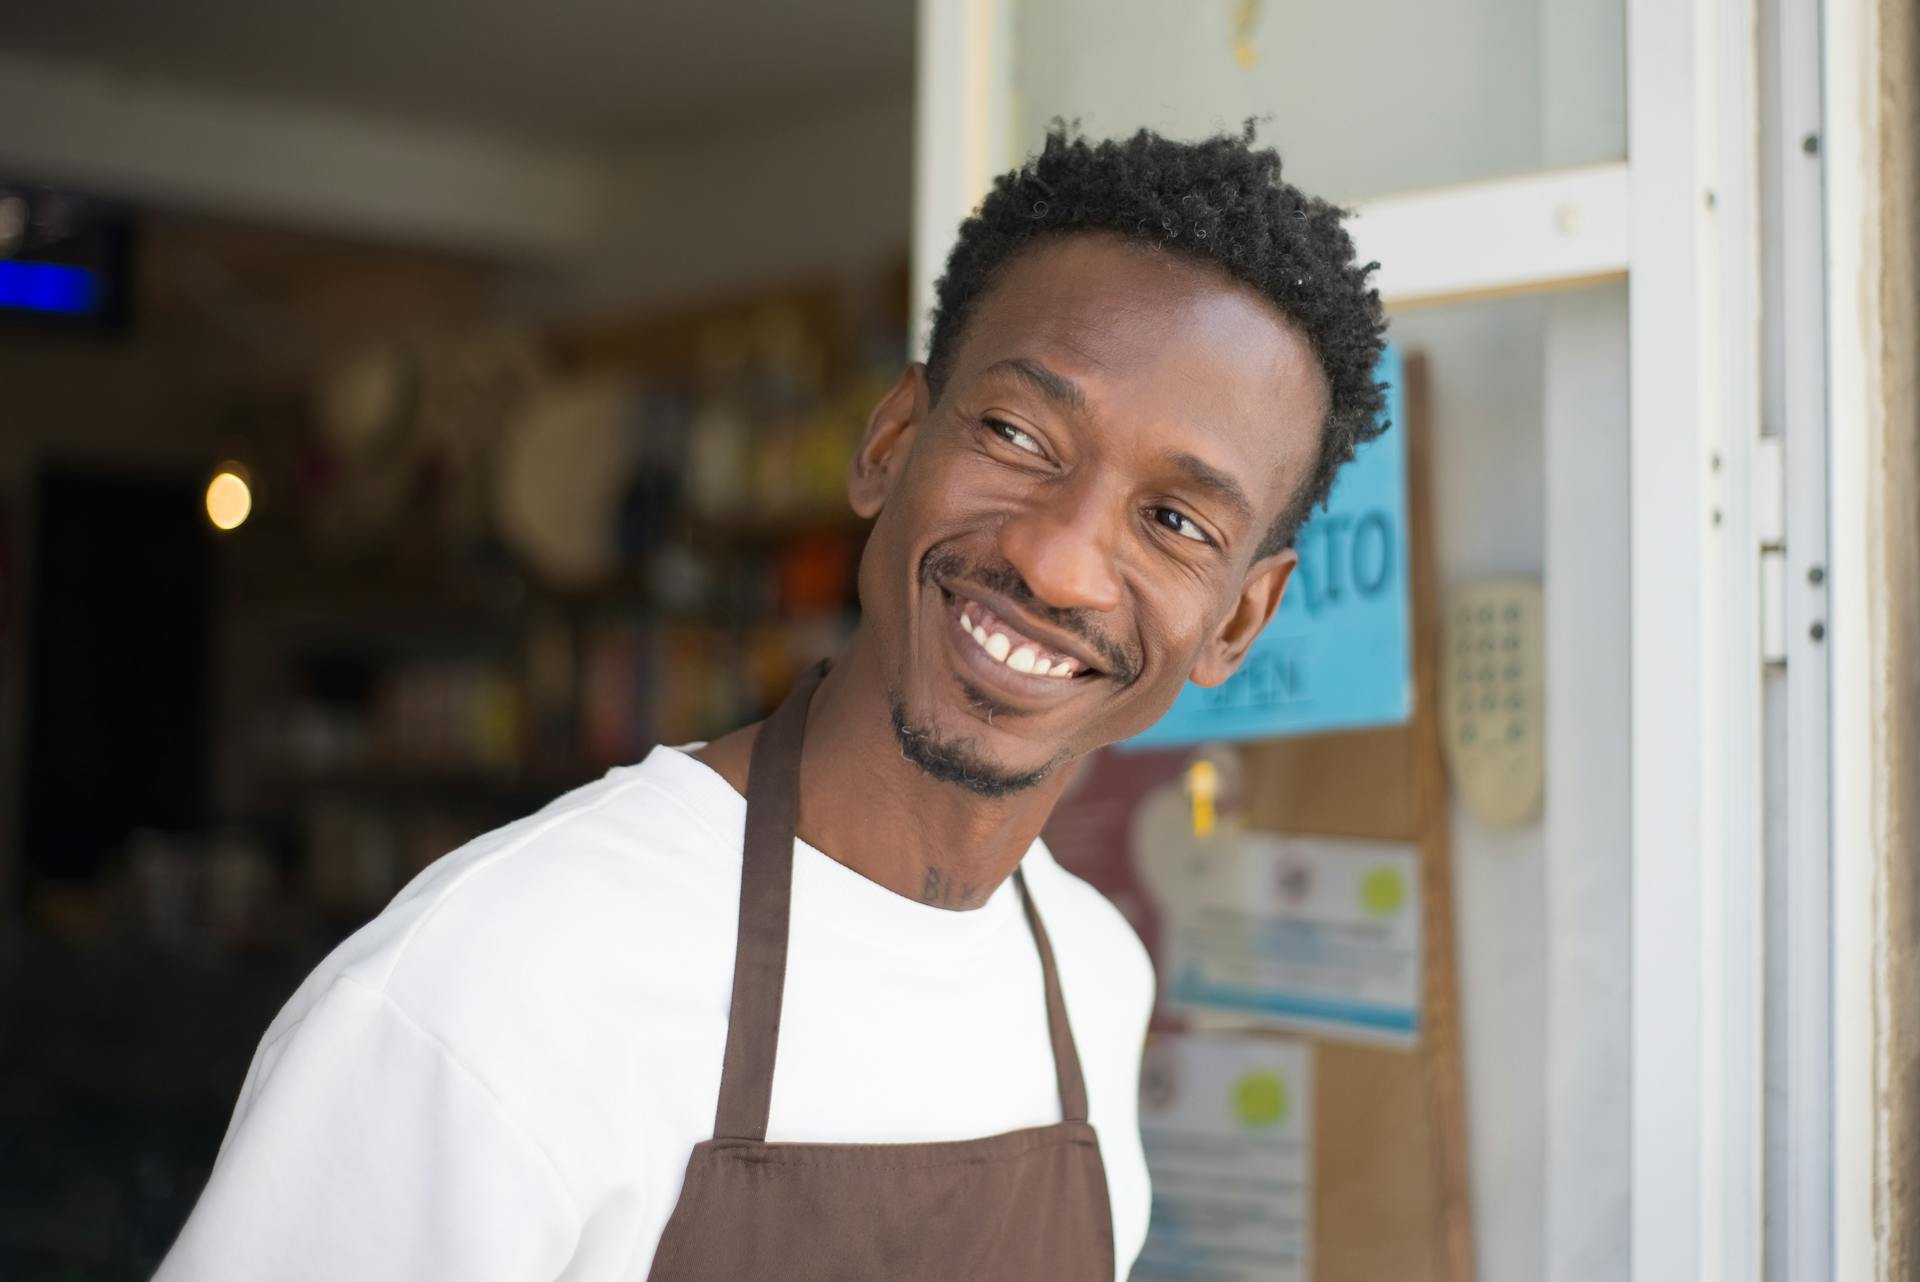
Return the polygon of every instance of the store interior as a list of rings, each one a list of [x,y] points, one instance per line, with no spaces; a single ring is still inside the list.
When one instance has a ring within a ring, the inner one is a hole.
[[[366,9],[356,30],[281,10],[236,31],[206,6],[153,33],[137,20],[86,32],[47,10],[0,70],[0,94],[36,97],[41,127],[14,118],[0,134],[10,256],[88,265],[117,305],[96,317],[15,308],[0,339],[0,982],[0,1277],[127,1278],[151,1272],[203,1184],[259,1034],[303,974],[431,860],[664,743],[694,742],[764,715],[798,666],[833,650],[853,625],[851,574],[865,533],[844,503],[843,464],[867,411],[906,359],[912,11],[869,4],[808,56],[781,14],[730,6],[759,33],[746,41],[697,17],[612,19],[598,37],[652,55],[583,50],[584,31],[542,43],[554,63],[490,81],[526,34],[502,15],[432,69],[352,63],[347,45],[381,29],[400,53],[432,54],[435,30]],[[221,175],[177,193],[116,162],[78,108],[95,91],[148,97],[181,153],[250,118],[414,149],[410,161],[468,146],[498,183],[541,177],[541,148],[584,153],[595,203],[560,236],[537,217],[539,196],[514,186],[490,223],[423,171],[388,189],[328,194],[364,180],[365,146],[343,154],[333,174]],[[263,54],[288,74],[261,78]]]

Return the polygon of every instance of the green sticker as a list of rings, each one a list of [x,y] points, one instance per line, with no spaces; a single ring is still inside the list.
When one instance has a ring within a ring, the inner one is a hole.
[[[1234,1107],[1239,1121],[1247,1127],[1256,1128],[1278,1125],[1286,1116],[1289,1104],[1286,1082],[1278,1072],[1262,1070],[1243,1075],[1234,1086]]]
[[[1368,872],[1362,881],[1360,895],[1362,906],[1368,914],[1378,917],[1389,917],[1398,912],[1406,903],[1407,893],[1405,879],[1397,868],[1382,865]]]

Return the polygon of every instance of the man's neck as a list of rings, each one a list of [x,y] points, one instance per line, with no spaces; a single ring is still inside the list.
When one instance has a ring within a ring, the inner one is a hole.
[[[1071,768],[1059,769],[1035,786],[1003,798],[983,798],[956,784],[936,780],[904,757],[893,729],[886,681],[858,636],[836,660],[811,699],[802,754],[798,836],[846,866],[898,894],[944,908],[963,910],[980,906],[1017,867],[1073,774]],[[744,792],[751,745],[761,725],[757,723],[713,743],[695,754]]]

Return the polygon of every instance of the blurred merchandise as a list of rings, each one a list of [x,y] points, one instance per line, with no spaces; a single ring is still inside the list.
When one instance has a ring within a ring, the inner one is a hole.
[[[220,543],[229,596],[217,670],[225,723],[213,836],[178,856],[154,838],[143,856],[147,933],[176,940],[198,930],[238,948],[276,930],[329,932],[371,915],[432,859],[663,743],[705,741],[766,714],[800,668],[842,646],[857,622],[857,572],[867,527],[846,508],[845,462],[904,354],[903,278],[890,277],[877,307],[843,287],[778,289],[720,306],[539,334],[479,328],[356,345],[309,377],[294,398],[269,388],[233,410],[222,439],[282,501],[257,507],[243,535]],[[191,859],[204,881],[169,898],[169,870]]]
[[[835,609],[848,599],[852,591],[857,547],[851,537],[837,532],[799,536],[784,549],[779,567],[779,602],[783,614],[802,614]]]
[[[276,888],[276,873],[266,853],[242,831],[234,830],[218,833],[204,853],[204,910],[208,936],[232,948],[245,949],[268,944],[273,935]]]
[[[646,639],[639,628],[629,623],[612,623],[596,627],[587,638],[582,675],[580,712],[586,759],[597,766],[625,763],[641,755],[642,718],[640,674]]]
[[[537,761],[561,759],[576,741],[577,712],[573,702],[578,670],[574,632],[565,615],[554,608],[542,608],[528,622],[525,645],[526,717],[526,748],[529,759]]]
[[[507,421],[545,380],[538,343],[521,334],[483,332],[365,350],[321,374],[309,395],[307,449],[301,463],[304,515],[322,555],[349,560],[378,553],[383,543],[421,538],[468,542],[488,537],[495,460]]]
[[[733,328],[716,324],[702,336],[696,402],[689,427],[688,477],[694,510],[708,517],[722,518],[730,514],[747,493],[742,479],[749,475],[751,425],[740,402],[746,353]]]
[[[552,386],[541,393],[507,431],[496,464],[496,518],[503,538],[541,577],[562,586],[588,585],[605,579],[618,565],[619,512],[636,459],[635,424],[639,409],[633,389],[616,380],[602,380]]]
[[[159,947],[181,949],[191,943],[198,923],[195,901],[199,867],[195,852],[179,839],[151,829],[141,829],[132,834],[126,860],[127,881],[139,937]]]
[[[396,668],[381,687],[374,718],[371,763],[406,770],[478,770],[512,774],[520,761],[520,694],[511,675],[478,662],[437,660],[412,663]]]
[[[28,931],[0,940],[0,977],[26,1039],[92,1048],[80,1079],[64,1054],[0,1065],[0,1101],[42,1098],[51,1122],[14,1154],[51,1180],[0,1233],[0,1247],[31,1238],[48,1261],[108,1257],[92,1245],[113,1232],[141,1234],[111,1249],[146,1275],[203,1179],[261,1032],[309,967],[447,853],[666,743],[706,741],[766,714],[801,668],[845,644],[857,621],[857,570],[867,528],[845,506],[844,461],[905,345],[899,310],[867,315],[830,290],[781,290],[718,309],[543,335],[454,327],[344,345],[327,359],[225,389],[208,429],[210,448],[172,474],[67,465],[44,469],[29,503],[0,500],[0,641],[13,617],[30,623],[34,755],[23,793],[37,856],[24,862]],[[242,460],[252,503],[243,526],[216,533],[206,507],[207,481],[229,460]],[[125,1182],[103,1181],[74,1156],[76,1127],[88,1130]],[[32,566],[12,564],[8,513],[33,514]],[[138,1092],[148,1124],[135,1134],[107,1106]],[[67,987],[58,994],[26,976],[52,965]]]
[[[315,908],[325,913],[364,918],[382,906],[399,886],[399,836],[390,819],[374,810],[350,804],[319,801],[306,809],[308,862],[305,872],[308,895]]]

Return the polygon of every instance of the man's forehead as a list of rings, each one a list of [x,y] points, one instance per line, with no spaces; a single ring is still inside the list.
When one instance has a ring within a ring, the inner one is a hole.
[[[1304,334],[1268,300],[1216,267],[1100,235],[1062,237],[1025,251],[1008,262],[975,306],[955,364],[975,375],[1008,358],[1046,353],[1093,374],[1116,376],[1132,372],[1265,383],[1269,395],[1281,384],[1317,384],[1323,377]]]
[[[1183,436],[1192,452],[1240,476],[1255,495],[1277,481],[1276,507],[1283,505],[1316,455],[1328,398],[1324,373],[1304,333],[1264,297],[1217,269],[1106,237],[1069,237],[1015,258],[976,307],[954,367],[959,381],[980,388],[1010,386],[1063,413],[1100,419],[1103,427],[1150,426],[1154,453],[1165,456]]]
[[[1144,270],[1061,270],[1058,264],[1034,263],[1036,269],[983,298],[955,361],[955,373],[965,380],[1020,374],[1022,365],[1069,378],[1093,406],[1113,409],[1112,400],[1176,398],[1214,413],[1320,421],[1325,403],[1323,373],[1306,337],[1272,305],[1249,290],[1195,271],[1174,280],[1156,263]]]

